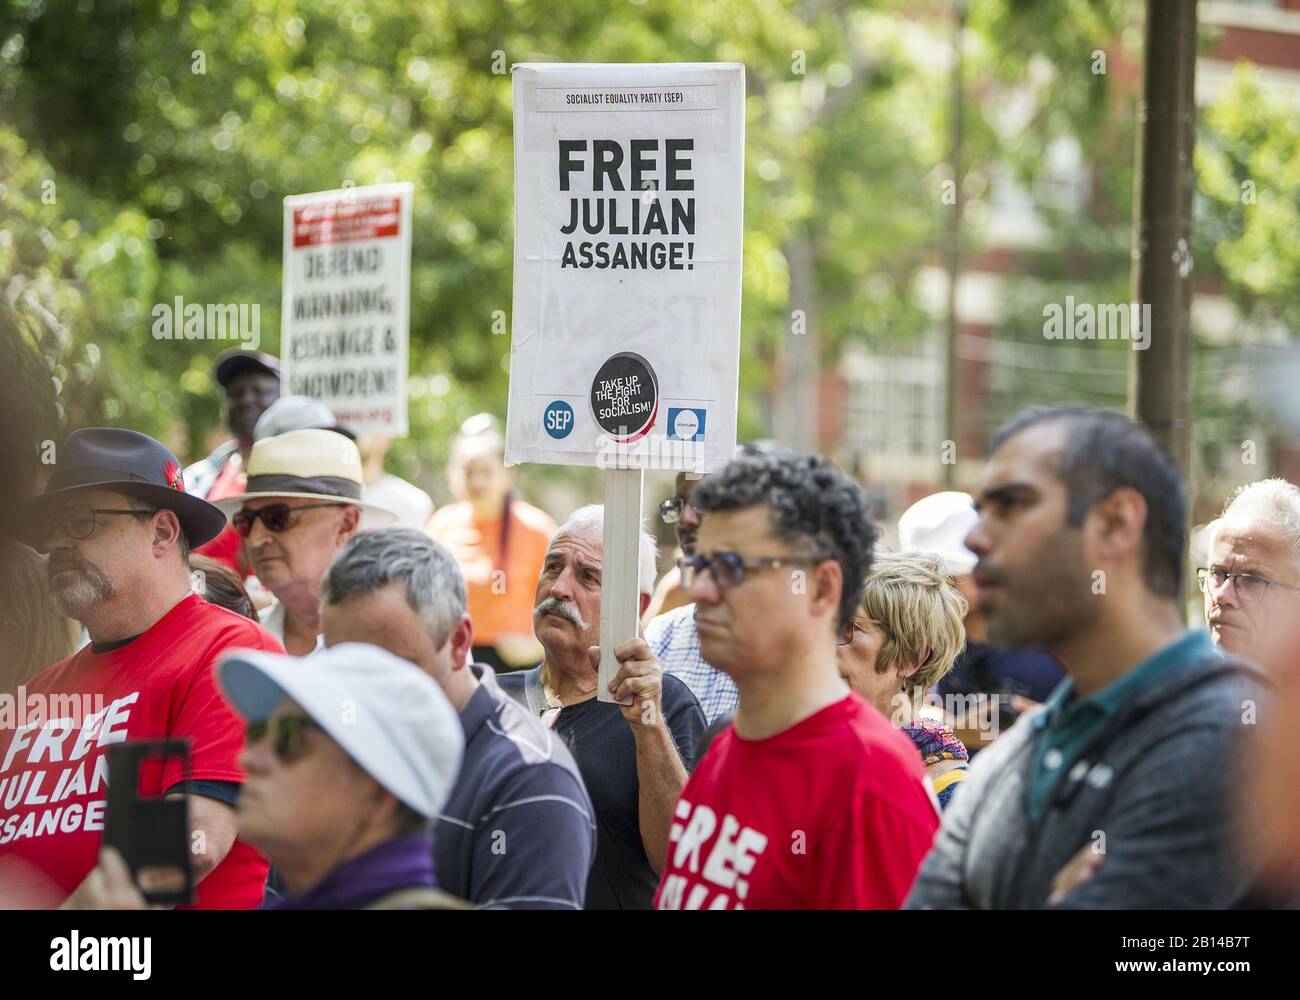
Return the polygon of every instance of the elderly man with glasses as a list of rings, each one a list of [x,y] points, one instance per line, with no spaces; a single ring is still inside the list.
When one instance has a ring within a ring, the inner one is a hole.
[[[1197,581],[1204,596],[1205,619],[1215,645],[1224,652],[1253,661],[1275,676],[1292,662],[1300,645],[1300,562],[1296,554],[1300,549],[1300,489],[1283,479],[1269,479],[1246,485],[1234,493],[1220,517],[1208,527],[1208,565],[1197,569]]]
[[[321,643],[321,587],[326,571],[346,543],[362,526],[377,527],[397,520],[394,514],[362,502],[363,476],[359,449],[348,437],[327,429],[300,429],[256,441],[249,457],[246,493],[216,502],[216,506],[231,515],[231,523],[243,538],[250,568],[277,599],[261,612],[261,623],[294,655],[307,655]]]

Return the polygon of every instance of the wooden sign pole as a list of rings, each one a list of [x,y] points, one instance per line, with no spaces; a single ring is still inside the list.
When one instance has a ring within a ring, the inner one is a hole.
[[[608,686],[621,668],[613,653],[615,646],[640,635],[639,620],[639,558],[644,479],[644,470],[615,468],[604,470],[604,521],[600,628],[601,650],[598,674],[597,696],[600,701],[613,702]]]

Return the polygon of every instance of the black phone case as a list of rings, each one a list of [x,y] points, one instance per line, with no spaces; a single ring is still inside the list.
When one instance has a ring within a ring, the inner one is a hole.
[[[140,765],[147,760],[180,757],[184,776],[189,772],[189,744],[184,740],[162,741],[129,741],[107,748],[109,775],[103,843],[119,850],[134,877],[143,869],[158,866],[179,868],[184,877],[183,888],[175,892],[141,890],[147,902],[168,905],[193,903],[194,887],[190,855],[190,834],[187,798],[145,798],[138,795]]]

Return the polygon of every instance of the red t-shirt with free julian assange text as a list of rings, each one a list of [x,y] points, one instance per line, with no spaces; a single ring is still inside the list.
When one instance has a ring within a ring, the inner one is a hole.
[[[766,740],[742,740],[730,724],[720,733],[689,779],[676,806],[665,867],[654,904],[659,909],[835,909],[898,908],[903,902],[938,828],[937,805],[925,783],[925,769],[914,745],[859,695],[853,693]]]
[[[102,837],[107,777],[106,746],[124,741],[188,738],[190,746],[189,771],[183,776],[179,759],[141,764],[140,794],[157,797],[184,779],[242,783],[244,777],[237,763],[244,741],[244,726],[216,685],[214,663],[221,654],[238,647],[282,653],[280,643],[254,622],[189,594],[144,633],[122,647],[96,655],[89,645],[26,683],[26,703],[33,694],[44,695],[45,713],[72,711],[75,716],[24,722],[16,718],[0,720],[0,859],[23,859],[53,880],[66,894],[76,888],[96,863]],[[237,839],[224,860],[197,885],[196,908],[256,908],[262,901],[268,864],[253,848]],[[77,695],[74,708],[49,696]]]

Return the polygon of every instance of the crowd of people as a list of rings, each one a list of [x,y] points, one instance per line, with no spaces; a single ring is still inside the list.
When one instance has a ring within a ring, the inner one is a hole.
[[[710,475],[680,475],[659,513],[674,529],[681,556],[659,577],[655,539],[641,531],[638,588],[644,635],[618,644],[609,701],[598,697],[604,509],[581,505],[560,524],[516,496],[495,421],[471,419],[452,446],[448,475],[458,501],[435,511],[427,493],[383,470],[387,441],[356,437],[315,400],[279,396],[279,364],[270,356],[234,351],[216,363],[231,439],[186,471],[163,443],[129,429],[81,428],[63,442],[43,491],[20,506],[0,588],[2,682],[31,716],[0,713],[0,903],[89,909],[149,906],[139,875],[104,839],[108,747],[131,740],[186,740],[187,758],[141,772],[139,793],[186,802],[196,908],[369,909],[1143,908],[1289,906],[1297,897],[1294,728],[1300,656],[1300,489],[1275,479],[1242,488],[1208,529],[1205,562],[1188,572],[1187,494],[1177,468],[1142,428],[1119,414],[1079,407],[1027,410],[995,436],[976,491],[925,496],[899,518],[896,551],[885,551],[863,490],[827,459],[757,442]],[[1182,593],[1194,578],[1203,593],[1204,621],[1188,627]]]

